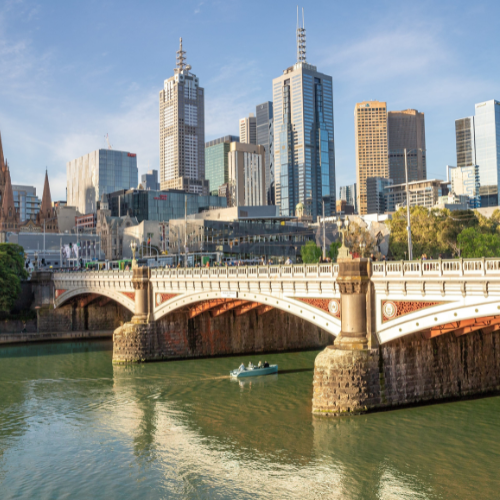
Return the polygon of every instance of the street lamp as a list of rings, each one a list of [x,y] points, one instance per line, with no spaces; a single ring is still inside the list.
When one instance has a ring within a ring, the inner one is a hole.
[[[133,255],[132,264],[132,268],[135,268],[137,264],[136,261],[135,256],[137,249],[137,243],[133,240],[130,245],[131,250]]]

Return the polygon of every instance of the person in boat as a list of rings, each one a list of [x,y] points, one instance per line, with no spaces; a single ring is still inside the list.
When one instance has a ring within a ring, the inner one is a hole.
[[[264,368],[268,368],[269,366],[269,364],[266,360],[264,363]]]
[[[259,368],[262,368],[263,366],[261,361],[260,360],[257,367]]]
[[[242,363],[239,368],[240,371],[246,370],[245,369],[244,363]]]
[[[248,365],[248,369],[253,369],[254,366],[253,365],[251,361],[250,361]]]

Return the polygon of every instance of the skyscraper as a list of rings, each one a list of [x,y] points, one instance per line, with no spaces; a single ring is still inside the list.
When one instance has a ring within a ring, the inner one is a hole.
[[[240,119],[239,124],[240,142],[250,144],[257,144],[257,137],[256,126],[257,128],[256,118],[253,113],[249,113],[249,117],[247,117]]]
[[[208,183],[205,179],[204,90],[199,85],[199,80],[194,74],[190,73],[191,66],[185,63],[185,51],[183,51],[181,37],[174,76],[164,81],[164,87],[159,96],[160,110],[160,189],[177,189],[204,195],[208,194]]]
[[[498,205],[498,188],[500,172],[500,102],[495,100],[475,104],[475,116],[456,120],[456,138],[457,166],[462,167],[478,165],[479,178],[479,194],[481,207]]]
[[[358,210],[357,201],[358,203],[357,196],[357,186],[355,182],[354,184],[346,186],[341,186],[339,191],[339,195],[340,199],[346,201],[346,205],[351,205],[354,207],[354,211],[356,214]]]
[[[265,179],[267,203],[269,205],[275,205],[274,192],[274,171],[273,120],[273,103],[269,101],[256,106],[256,122],[257,144],[265,147]]]
[[[425,125],[424,114],[413,109],[409,109],[402,111],[392,111],[388,112],[388,135],[389,157],[389,175],[395,185],[404,183],[406,182],[404,149],[406,148],[407,152],[408,182],[423,180],[427,179],[426,164]]]
[[[354,115],[355,119],[356,174],[357,172],[358,202],[358,211],[359,215],[367,215],[367,178],[374,177],[389,178],[388,147],[387,120],[387,107],[386,102],[372,101],[365,101],[355,105]]]
[[[210,194],[214,196],[218,196],[219,188],[223,185],[228,183],[228,154],[230,150],[230,144],[233,142],[239,142],[239,137],[229,135],[210,141],[205,144],[205,174],[210,186]]]
[[[335,214],[335,164],[333,118],[333,97],[332,78],[317,71],[317,67],[306,62],[306,33],[304,25],[300,28],[297,22],[297,62],[285,70],[281,76],[273,80],[274,154],[275,204],[279,206],[281,215],[286,216],[294,215],[297,204],[302,202],[306,215],[311,215],[314,221],[322,212],[322,202],[325,201],[325,215]]]

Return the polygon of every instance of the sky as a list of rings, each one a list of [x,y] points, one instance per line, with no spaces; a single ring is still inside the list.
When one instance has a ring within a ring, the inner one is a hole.
[[[41,198],[45,168],[48,170],[53,200],[65,200],[66,162],[106,145],[106,133],[114,149],[137,153],[139,174],[159,167],[159,94],[164,80],[172,76],[180,36],[187,54],[187,61],[205,89],[205,141],[238,132],[238,120],[254,111],[256,105],[272,99],[272,80],[296,61],[295,29],[297,3],[286,0],[230,0],[96,1],[74,2],[62,1],[0,0],[0,132],[13,183],[35,185]],[[428,178],[446,178],[446,164],[456,164],[454,121],[474,114],[474,103],[500,98],[500,66],[498,62],[500,2],[487,0],[465,1],[374,0],[351,2],[303,1],[307,34],[307,61],[333,78],[337,194],[339,186],[355,182],[354,103],[366,100],[386,100],[389,111],[413,108],[425,113]]]

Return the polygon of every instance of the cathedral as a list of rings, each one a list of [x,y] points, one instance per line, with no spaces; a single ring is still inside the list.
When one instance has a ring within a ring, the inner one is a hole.
[[[15,207],[12,185],[8,164],[4,157],[1,137],[0,133],[0,231],[9,232],[34,232],[59,233],[57,214],[52,204],[48,175],[47,170],[46,172],[42,200],[40,210],[36,218],[36,222],[31,220],[24,221],[20,221],[19,213]]]

